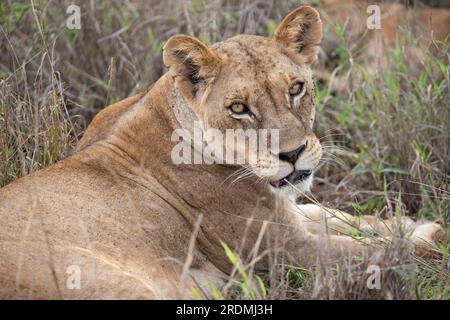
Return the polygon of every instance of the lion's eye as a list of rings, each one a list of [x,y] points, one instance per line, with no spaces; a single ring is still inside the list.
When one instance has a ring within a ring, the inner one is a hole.
[[[304,83],[299,81],[297,82],[296,82],[289,87],[289,94],[292,98],[293,97],[300,95],[304,90]]]
[[[235,103],[230,106],[230,109],[233,114],[240,115],[245,114],[249,112],[248,106],[242,103]]]

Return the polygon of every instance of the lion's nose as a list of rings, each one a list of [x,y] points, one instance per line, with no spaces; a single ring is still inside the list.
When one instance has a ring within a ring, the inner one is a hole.
[[[306,143],[302,145],[296,149],[288,152],[279,153],[279,159],[284,161],[289,162],[295,165],[295,163],[300,156],[306,148],[307,146],[307,141]]]

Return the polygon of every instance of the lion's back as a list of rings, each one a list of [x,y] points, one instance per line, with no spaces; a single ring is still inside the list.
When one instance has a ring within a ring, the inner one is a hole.
[[[93,119],[85,131],[82,137],[77,146],[77,150],[81,150],[90,145],[96,142],[104,139],[110,135],[116,121],[126,112],[138,101],[142,98],[145,92],[143,92],[132,96],[108,106],[99,112]]]
[[[171,278],[160,273],[170,272],[155,265],[152,272],[142,273],[142,266],[153,264],[158,257],[157,248],[162,235],[156,231],[150,235],[143,220],[133,202],[138,201],[131,193],[127,194],[125,184],[108,176],[108,172],[90,164],[85,164],[76,159],[68,158],[54,165],[15,181],[0,190],[0,257],[0,282],[2,298],[67,298],[76,297],[93,298],[97,297],[114,298],[153,298],[157,296],[163,297],[168,295],[161,291],[169,285],[157,285],[153,279],[158,278],[162,279]],[[74,290],[67,286],[68,277],[79,270],[84,291]]]

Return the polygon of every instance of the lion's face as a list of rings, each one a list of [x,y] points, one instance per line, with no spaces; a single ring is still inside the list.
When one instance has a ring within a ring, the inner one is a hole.
[[[164,48],[164,60],[170,67],[175,78],[177,87],[200,119],[205,133],[209,129],[219,129],[224,139],[219,141],[211,138],[208,142],[211,148],[217,150],[223,147],[223,154],[236,152],[238,158],[245,159],[245,168],[244,175],[250,172],[265,181],[274,192],[284,194],[295,194],[308,190],[312,180],[313,172],[321,157],[321,145],[312,130],[315,113],[314,104],[314,85],[312,79],[310,65],[315,60],[322,34],[322,28],[319,14],[312,7],[300,7],[287,16],[276,30],[272,38],[243,35],[215,44],[210,49],[194,38],[183,36],[176,36],[170,39]],[[235,130],[235,136],[246,136],[246,140],[232,139],[225,139],[229,129]],[[259,144],[252,145],[249,141],[252,132],[256,134]],[[267,144],[260,134],[264,129],[267,134]],[[278,147],[273,139],[278,135]]]

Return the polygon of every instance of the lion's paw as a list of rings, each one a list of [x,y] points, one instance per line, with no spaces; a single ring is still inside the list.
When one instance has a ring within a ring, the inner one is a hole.
[[[447,241],[447,237],[446,233],[442,227],[438,223],[427,222],[416,227],[413,232],[411,238],[415,248],[415,254],[419,256],[426,257],[434,256],[439,253],[437,243]]]

